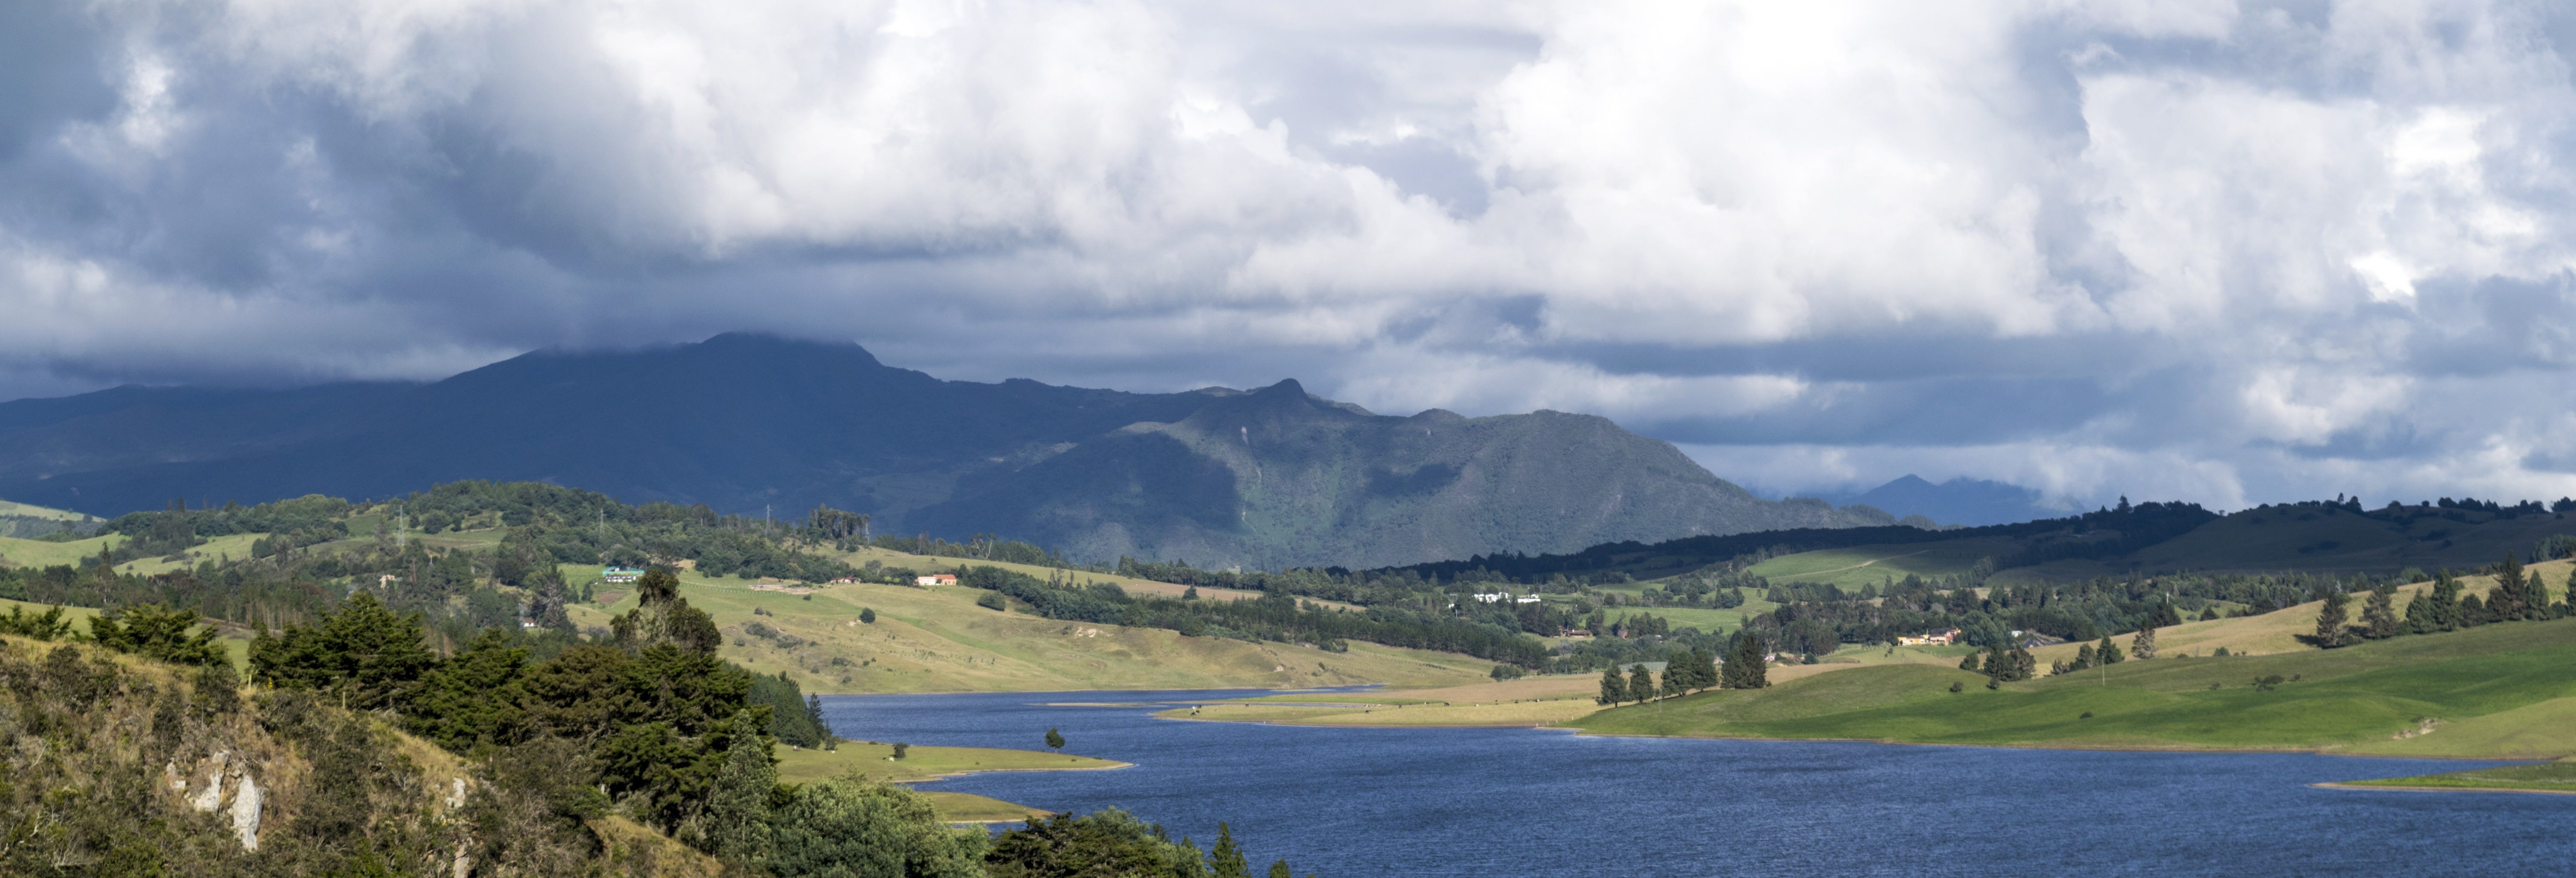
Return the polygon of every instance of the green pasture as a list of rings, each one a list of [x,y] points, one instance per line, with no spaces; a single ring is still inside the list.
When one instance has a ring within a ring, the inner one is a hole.
[[[1796,679],[1763,690],[1710,692],[1662,703],[1617,708],[1572,723],[1599,733],[2074,747],[2273,749],[2498,758],[2576,754],[2576,729],[2554,707],[2529,714],[2514,728],[2445,737],[2443,726],[2576,696],[2576,620],[2493,625],[2462,632],[2401,638],[2342,649],[2237,658],[2157,659],[1986,689],[1983,676],[1937,665],[1871,665]],[[2256,678],[2283,677],[2269,692],[2255,687]]]
[[[903,759],[892,759],[892,743],[842,742],[836,750],[781,748],[777,753],[779,777],[782,782],[809,782],[854,772],[876,781],[915,782],[975,772],[998,771],[1090,770],[1126,767],[1128,763],[1045,751],[969,747],[909,746]],[[1045,729],[1033,729],[1029,737],[1032,743],[1040,741]]]
[[[95,520],[92,516],[82,513],[8,501],[0,499],[0,516],[18,516],[78,522]]]
[[[1864,585],[1881,585],[1890,580],[1903,580],[1908,574],[1930,577],[1966,573],[1979,559],[2006,556],[2016,550],[2015,541],[2001,536],[1925,543],[1864,546],[1815,551],[1770,558],[1746,570],[1778,583],[1800,582],[1826,584],[1853,591]]]
[[[80,566],[85,559],[95,559],[104,548],[122,544],[127,538],[117,533],[69,542],[56,542],[4,537],[0,537],[0,563],[18,567],[44,567],[60,565]]]
[[[2503,766],[2432,775],[2356,781],[2334,784],[2341,787],[2365,787],[2543,792],[2576,794],[2576,762],[2553,762],[2537,764]]]

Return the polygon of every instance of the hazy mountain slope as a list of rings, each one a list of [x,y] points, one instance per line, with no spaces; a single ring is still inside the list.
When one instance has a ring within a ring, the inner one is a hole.
[[[879,532],[1002,535],[1061,547],[1089,559],[1128,554],[1209,564],[1382,566],[1498,552],[1567,551],[1597,542],[1890,522],[1872,509],[1839,510],[1815,500],[1769,503],[1713,476],[1666,443],[1630,434],[1604,418],[1550,412],[1471,419],[1440,411],[1393,418],[1307,395],[1292,380],[1251,394],[1217,388],[1177,394],[1139,394],[1012,381],[990,384],[946,380],[883,365],[859,346],[733,334],[696,344],[627,352],[533,353],[428,384],[349,384],[281,391],[123,388],[71,398],[0,403],[0,497],[109,516],[185,500],[257,502],[312,493],[378,499],[463,479],[544,481],[601,491],[631,502],[704,503],[726,512],[798,516],[819,503],[874,514]]]
[[[2034,490],[2005,483],[1959,477],[1937,484],[1910,474],[1858,494],[1822,494],[1827,501],[1842,505],[1865,504],[1898,516],[1921,515],[1946,525],[1979,526],[2022,522],[2067,515],[2067,510],[2052,510],[2040,505],[2041,496]]]
[[[1667,443],[1631,434],[1604,418],[1551,412],[1470,419],[1437,409],[1409,417],[1380,416],[1309,395],[1292,380],[1253,393],[1214,400],[1178,423],[1139,423],[1020,470],[993,473],[962,484],[959,498],[923,511],[922,524],[952,531],[974,523],[1065,547],[1081,557],[1186,558],[1202,564],[1383,566],[1499,551],[1569,551],[1608,540],[1665,538],[1793,527],[1840,527],[1893,522],[1869,510],[1839,510],[1816,503],[1772,503],[1712,475]]]

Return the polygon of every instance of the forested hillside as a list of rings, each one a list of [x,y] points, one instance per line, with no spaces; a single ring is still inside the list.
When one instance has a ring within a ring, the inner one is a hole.
[[[1000,836],[946,826],[927,799],[905,788],[850,776],[781,784],[774,759],[778,746],[833,747],[837,741],[790,679],[755,676],[720,659],[715,624],[678,594],[670,571],[656,568],[635,585],[644,599],[603,637],[513,624],[482,629],[457,649],[435,648],[419,612],[395,613],[366,585],[335,602],[326,588],[306,621],[255,634],[246,682],[194,611],[147,604],[112,606],[79,631],[57,611],[0,617],[0,799],[0,873],[126,875],[545,875],[1006,876],[1075,874],[1109,864],[1119,876],[1249,876],[1251,867],[1230,835],[1207,852],[1117,811],[1036,821]]]
[[[994,533],[1102,562],[1122,554],[1211,565],[1378,567],[1505,551],[1571,551],[1594,543],[1774,529],[1896,523],[1875,509],[1763,500],[1713,476],[1666,443],[1632,434],[1601,418],[1548,412],[1469,419],[1438,411],[1388,418],[1306,394],[1293,380],[1249,393],[1221,388],[1157,395],[1053,386],[1032,381],[960,382],[884,365],[860,347],[734,333],[691,345],[628,352],[533,353],[428,384],[345,384],[276,391],[126,387],[69,398],[0,402],[0,496],[112,517],[181,500],[192,506],[250,505],[313,493],[361,500],[400,497],[429,484],[467,480],[531,480],[595,490],[635,504],[662,502],[734,515],[786,514],[823,505],[869,515],[876,532],[962,539]]]

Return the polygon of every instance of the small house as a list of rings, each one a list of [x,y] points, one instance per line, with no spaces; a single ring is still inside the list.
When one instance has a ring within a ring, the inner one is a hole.
[[[643,570],[624,566],[610,566],[605,568],[602,575],[604,580],[610,583],[631,583],[637,581],[643,574]]]
[[[958,578],[952,574],[934,574],[916,577],[916,584],[921,586],[946,585],[955,585]]]

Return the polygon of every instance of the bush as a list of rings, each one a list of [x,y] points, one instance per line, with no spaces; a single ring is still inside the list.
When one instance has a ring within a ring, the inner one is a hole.
[[[997,592],[986,592],[977,598],[976,605],[997,611],[1006,611],[1006,602],[1002,595]]]

